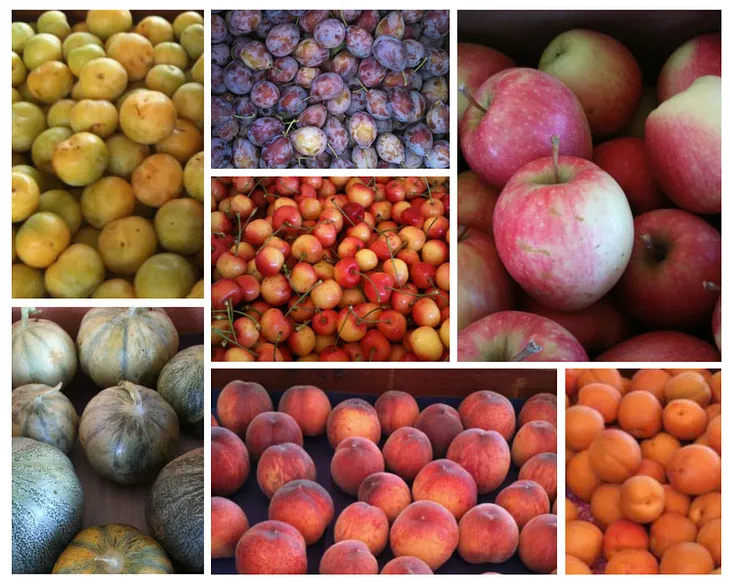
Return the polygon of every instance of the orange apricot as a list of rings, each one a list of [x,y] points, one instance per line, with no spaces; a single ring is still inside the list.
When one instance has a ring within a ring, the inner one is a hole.
[[[612,428],[602,431],[591,444],[588,451],[591,466],[598,477],[605,482],[621,483],[633,475],[639,467],[642,458],[640,447],[634,438],[622,430]]]
[[[623,386],[621,373],[616,369],[584,369],[579,372],[576,384],[579,389],[589,384],[596,383],[601,383],[610,385],[619,391]]]
[[[650,529],[650,549],[653,554],[660,559],[668,548],[677,543],[695,541],[698,531],[696,525],[689,519],[682,515],[669,513],[665,513],[653,522]]]
[[[662,414],[662,419],[665,430],[670,434],[681,440],[693,440],[702,434],[705,430],[707,423],[707,415],[703,408],[696,402],[691,399],[674,399],[666,405]]]
[[[604,428],[604,417],[595,409],[585,405],[576,405],[568,408],[565,413],[565,421],[566,445],[570,450],[579,451],[586,449],[595,438]]]
[[[707,549],[710,553],[713,559],[715,566],[721,565],[721,519],[717,518],[707,522],[700,530],[695,541]]]
[[[648,551],[629,549],[617,553],[607,562],[604,574],[657,574],[659,569],[656,558]]]
[[[646,391],[633,391],[622,397],[618,411],[618,423],[621,428],[636,438],[649,438],[657,434],[662,428],[662,406],[655,396]]]
[[[721,460],[717,453],[708,446],[691,444],[681,448],[674,454],[666,468],[667,476],[670,484],[676,489],[688,495],[699,495],[720,489],[721,479]]]
[[[620,508],[623,517],[637,523],[650,523],[656,520],[664,511],[664,491],[661,484],[653,478],[643,475],[637,475],[631,477],[621,485],[620,502]]]
[[[588,454],[588,449],[575,454],[570,461],[567,467],[566,474],[566,484],[570,491],[583,501],[590,501],[592,494],[598,487],[602,481],[594,471],[590,462]]]
[[[703,546],[694,542],[680,542],[668,548],[663,555],[660,564],[660,574],[706,574],[713,570],[714,566],[714,561],[709,551]]]
[[[629,549],[648,550],[649,546],[649,536],[644,526],[625,519],[622,519],[609,525],[604,534],[604,547],[603,552],[605,557],[609,560],[617,553]]]
[[[621,394],[616,388],[604,383],[593,383],[581,387],[578,393],[578,404],[591,407],[599,412],[603,417],[606,424],[610,424],[616,420],[621,399]]]
[[[604,528],[622,518],[619,504],[620,500],[621,486],[617,484],[607,483],[599,486],[593,493],[591,497],[591,515],[598,525]]]
[[[566,553],[579,559],[590,567],[594,566],[597,562],[601,555],[603,540],[603,533],[597,526],[587,521],[579,520],[575,520],[566,524],[565,537],[565,549]]]
[[[717,492],[710,492],[699,496],[692,500],[688,510],[688,517],[701,529],[707,522],[721,518],[721,493]]]
[[[669,462],[677,450],[681,449],[681,443],[673,436],[664,432],[662,432],[653,437],[642,441],[640,446],[643,458],[653,460],[666,467]]]
[[[689,399],[697,402],[700,406],[704,407],[708,405],[712,396],[710,388],[706,380],[700,373],[690,371],[678,374],[668,381],[665,386],[665,395],[667,402],[678,399]]]
[[[646,391],[653,394],[662,405],[665,402],[664,387],[666,383],[671,377],[666,371],[659,369],[644,369],[636,372],[632,378],[632,391]]]

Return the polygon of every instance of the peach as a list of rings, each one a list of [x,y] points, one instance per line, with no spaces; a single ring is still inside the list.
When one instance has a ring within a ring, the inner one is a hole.
[[[665,494],[665,513],[674,513],[687,516],[690,508],[690,500],[689,496],[679,492],[670,485],[666,484],[662,484]]]
[[[447,458],[459,464],[471,474],[475,481],[479,494],[486,494],[498,488],[505,479],[509,471],[510,463],[510,451],[506,441],[498,432],[472,428],[461,433],[455,437],[448,450]],[[545,422],[532,422],[529,424],[542,424]]]
[[[566,555],[565,560],[565,574],[584,574],[588,575],[592,574],[590,567],[586,565],[583,561],[575,557],[570,555]]]
[[[411,556],[419,558],[427,564],[431,570],[436,570],[448,560],[456,549],[459,541],[459,529],[453,514],[440,504],[430,501],[419,501],[411,504],[398,516],[392,526],[390,534],[390,547],[395,557],[406,556]]]
[[[557,427],[557,399],[556,395],[547,393],[539,393],[530,397],[524,404],[520,410],[517,420],[517,425],[520,427],[531,421],[535,421],[539,420],[548,422]]]
[[[423,467],[433,460],[433,453],[430,441],[424,432],[412,427],[401,427],[393,432],[386,441],[382,451],[387,469],[407,481],[412,481]]]
[[[665,396],[668,403],[677,399],[688,399],[694,401],[704,408],[709,404],[712,397],[712,392],[705,378],[699,373],[690,371],[679,374],[668,381],[665,386]]]
[[[518,480],[500,491],[495,500],[495,503],[505,509],[513,518],[520,530],[530,519],[536,516],[550,512],[550,503],[547,494],[539,484],[533,481],[525,480]]]
[[[681,542],[672,546],[667,549],[662,557],[660,564],[660,574],[706,574],[710,572],[714,569],[714,562],[711,554],[706,548],[698,543],[692,542]]]
[[[410,489],[403,479],[393,473],[379,472],[370,475],[363,480],[358,490],[358,499],[364,502],[379,508],[383,511],[391,524],[396,518],[412,501]]]
[[[219,424],[215,416],[211,414],[211,427],[218,427],[219,425]]]
[[[512,457],[512,461],[516,466],[520,467],[533,456],[539,453],[546,452],[557,452],[557,430],[552,424],[542,421],[533,421],[526,424],[519,429],[514,438],[511,451]]]
[[[655,396],[645,391],[633,391],[622,397],[619,407],[617,417],[619,426],[624,430],[636,438],[649,438],[656,435],[662,428],[662,406]]]
[[[664,428],[668,433],[680,440],[692,440],[704,433],[707,425],[707,415],[703,408],[694,401],[687,399],[676,399],[671,401],[665,406],[662,417]]]
[[[293,527],[286,523],[278,521],[264,521],[254,526],[245,532],[239,541],[235,551],[236,569],[239,574],[305,574],[307,570],[307,563],[306,544],[302,535]]]
[[[700,529],[708,522],[714,519],[721,518],[721,492],[710,492],[699,496],[694,499],[689,507],[688,516]]]
[[[481,390],[469,394],[461,403],[458,411],[465,429],[477,428],[496,431],[508,441],[514,436],[516,422],[514,408],[509,400],[504,396],[489,390]]]
[[[517,549],[519,541],[519,528],[512,516],[497,504],[486,503],[474,507],[464,515],[459,523],[459,533],[458,552],[464,561],[471,564],[494,563],[502,563],[512,557]]]
[[[681,448],[674,454],[666,468],[667,476],[670,484],[676,489],[683,493],[690,495],[699,495],[720,489],[721,479],[721,460],[717,453],[708,446],[691,444]]]
[[[379,443],[381,436],[381,428],[377,413],[371,404],[359,398],[351,398],[343,401],[333,408],[328,418],[326,428],[328,440],[334,449],[344,440],[350,437],[360,437],[369,439],[375,444]]]
[[[587,449],[576,454],[569,462],[566,472],[566,484],[570,491],[583,501],[589,502],[594,492],[601,484],[601,480],[591,466]]]
[[[636,372],[632,378],[632,387],[631,391],[646,391],[652,394],[658,400],[660,404],[665,404],[665,399],[664,388],[667,381],[671,379],[671,375],[661,369],[644,369]]]
[[[620,508],[623,517],[637,523],[650,523],[657,519],[664,512],[664,491],[662,485],[651,477],[643,475],[637,475],[628,479],[621,485],[620,502]]]
[[[216,408],[217,417],[220,424],[224,427],[243,437],[250,422],[258,415],[264,412],[273,411],[273,404],[267,391],[258,383],[239,381],[232,381],[225,386],[218,397]]]
[[[285,484],[274,493],[269,506],[268,519],[285,522],[296,528],[303,536],[307,545],[311,545],[320,540],[334,516],[334,505],[331,497],[327,491],[319,484],[310,480],[295,480]]]
[[[541,573],[548,573],[557,568],[557,516],[550,514],[544,514],[531,519],[523,528],[520,534],[518,550],[519,556],[522,561],[530,570]]]
[[[646,550],[632,549],[628,549],[616,553],[607,563],[605,569],[605,574],[658,574],[658,564],[656,558]]]
[[[574,520],[566,524],[565,539],[565,552],[581,560],[590,567],[595,566],[601,555],[603,540],[603,534],[597,526],[587,521],[579,520]]]
[[[327,421],[332,409],[328,396],[319,388],[311,385],[301,385],[291,387],[284,392],[278,404],[279,411],[290,415],[298,424],[304,436],[318,436],[325,433]]]
[[[568,522],[578,518],[579,514],[578,508],[573,501],[565,497],[565,521]]]
[[[319,569],[319,574],[358,574],[371,575],[378,574],[378,566],[376,558],[370,552],[367,547],[363,542],[355,540],[344,540],[334,544],[325,551],[321,559]]]
[[[381,572],[381,575],[393,575],[422,574],[433,574],[433,572],[425,562],[418,558],[410,556],[401,556],[390,561],[384,566]]]
[[[620,499],[621,486],[617,484],[607,483],[599,486],[593,493],[591,499],[591,515],[598,525],[604,528],[618,520],[622,517],[619,503]]]
[[[625,519],[621,519],[609,525],[604,534],[603,547],[603,555],[609,560],[617,553],[627,550],[648,550],[649,546],[649,537],[645,528],[641,525]]]
[[[226,428],[217,427],[211,429],[211,494],[216,495],[228,495],[233,493],[241,487],[249,475],[250,469],[249,455],[246,447],[242,440],[234,433]]]
[[[721,455],[721,416],[719,415],[710,420],[706,429],[706,437],[708,445],[719,455]]]
[[[330,468],[333,480],[342,491],[352,496],[356,495],[363,480],[372,474],[384,471],[384,461],[383,456],[376,444],[367,438],[359,437],[349,437],[339,443],[332,458]]]
[[[286,443],[292,443],[303,446],[303,435],[296,421],[287,414],[279,412],[265,412],[253,418],[246,431],[246,444],[253,459],[258,460],[264,451],[271,446]]]
[[[378,416],[383,434],[390,435],[396,430],[403,427],[413,426],[419,414],[419,407],[414,397],[406,392],[391,390],[380,395],[376,401],[374,407]]]
[[[234,558],[236,545],[243,534],[249,527],[248,521],[242,509],[234,502],[224,497],[213,496],[211,500],[211,558]]]
[[[565,439],[567,448],[577,452],[587,449],[591,443],[604,429],[604,420],[602,415],[595,409],[591,407],[583,405],[575,405],[568,408],[565,413]]]
[[[711,554],[715,567],[720,566],[721,562],[721,519],[717,518],[709,521],[701,528],[697,536],[697,543],[705,547]]]
[[[688,518],[679,514],[665,513],[653,522],[650,529],[650,550],[659,560],[668,548],[677,543],[691,541],[695,541],[698,531],[696,525]]]
[[[269,447],[260,458],[257,469],[257,480],[261,489],[267,497],[271,498],[280,487],[291,481],[304,479],[314,481],[316,480],[316,469],[314,463],[309,455],[301,446],[291,443],[285,443]]]
[[[545,452],[537,454],[524,463],[520,469],[518,477],[519,480],[531,480],[536,482],[541,485],[547,494],[550,501],[554,501],[557,494],[557,454]]]
[[[676,451],[681,447],[681,443],[673,436],[665,432],[661,432],[652,438],[642,441],[640,446],[643,458],[653,460],[666,467],[669,462]]]
[[[603,383],[594,383],[583,386],[578,393],[578,404],[591,407],[599,412],[603,416],[605,424],[610,424],[616,420],[619,406],[622,396],[621,392],[614,387]]]
[[[335,542],[351,539],[363,542],[374,556],[379,555],[388,543],[388,519],[380,508],[359,501],[344,508],[335,522]]]
[[[434,458],[442,458],[446,453],[452,440],[464,429],[459,414],[453,407],[443,404],[432,404],[421,411],[415,423],[416,428],[426,434],[431,444]]]
[[[428,500],[441,504],[451,512],[457,521],[463,516],[466,511],[476,505],[477,499],[477,485],[472,475],[460,465],[448,459],[440,459],[429,463],[419,472],[414,481],[412,490],[414,501]]]
[[[641,462],[641,450],[635,439],[630,435],[622,430],[611,428],[600,433],[588,448],[588,454],[591,466],[598,477],[605,482],[621,483],[636,472]]]

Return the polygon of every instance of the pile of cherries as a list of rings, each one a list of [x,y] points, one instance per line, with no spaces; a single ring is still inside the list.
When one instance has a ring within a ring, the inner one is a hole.
[[[217,168],[449,168],[449,55],[448,51],[449,11],[307,10],[233,10],[213,11],[211,31],[212,47],[211,83],[212,167]]]
[[[449,343],[449,219],[450,199],[448,178],[288,177],[266,178],[212,178],[212,340],[214,361],[448,361]]]

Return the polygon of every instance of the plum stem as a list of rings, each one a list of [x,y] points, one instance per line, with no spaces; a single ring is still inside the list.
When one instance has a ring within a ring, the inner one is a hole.
[[[531,356],[540,352],[543,350],[543,347],[536,343],[534,339],[530,339],[526,345],[512,360],[514,362],[519,362],[524,361]]]
[[[556,135],[551,137],[552,148],[553,166],[554,178],[556,184],[560,182],[559,173],[559,136]]]

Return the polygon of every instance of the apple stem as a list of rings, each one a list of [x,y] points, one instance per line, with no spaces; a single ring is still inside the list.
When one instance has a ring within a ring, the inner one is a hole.
[[[655,251],[655,247],[652,240],[651,236],[647,233],[644,233],[639,236],[639,238],[649,252],[653,252]]]
[[[464,224],[460,224],[458,227],[457,241],[462,241],[468,229],[468,226]]]
[[[514,362],[519,362],[524,361],[531,356],[538,353],[542,351],[543,347],[539,345],[532,339],[530,339],[526,346],[511,360]]]
[[[555,182],[557,185],[560,181],[559,174],[559,135],[551,136],[552,151],[553,161],[553,169]]]
[[[703,281],[703,287],[706,291],[713,292],[721,292],[721,286],[718,284],[714,282],[708,281]]]
[[[482,105],[478,103],[466,85],[463,86],[458,89],[467,99],[470,103],[470,104],[474,106],[486,114],[488,110],[482,106]]]

